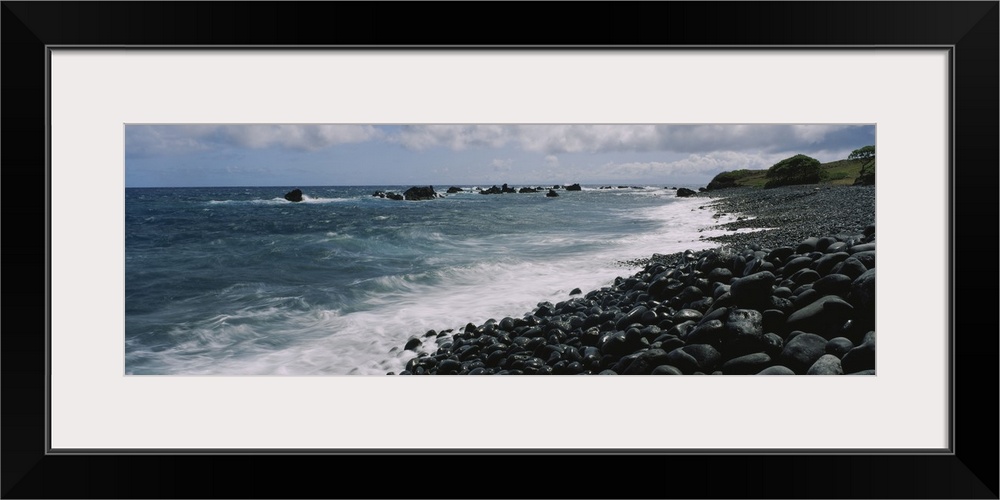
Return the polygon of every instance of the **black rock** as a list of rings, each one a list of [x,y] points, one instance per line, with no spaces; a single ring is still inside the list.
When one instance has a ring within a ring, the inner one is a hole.
[[[535,193],[538,191],[534,188],[528,187],[523,187],[518,190],[518,193]]]
[[[816,250],[816,247],[820,239],[816,237],[810,237],[800,243],[796,248],[795,253],[801,254],[805,254]]]
[[[843,358],[845,354],[855,347],[853,343],[848,339],[844,337],[836,337],[828,341],[824,351],[828,354],[834,355],[839,358]]]
[[[850,350],[842,359],[842,364],[844,373],[849,374],[859,372],[865,370],[874,370],[876,366],[875,339],[872,331],[866,337],[866,341],[860,345]]]
[[[660,365],[652,370],[651,375],[683,375],[683,372],[677,368],[671,365]]]
[[[725,324],[725,333],[727,341],[734,341],[757,340],[765,333],[762,326],[763,322],[763,317],[761,313],[752,309],[730,309]]]
[[[813,267],[820,275],[824,276],[830,273],[834,266],[850,257],[849,253],[843,252],[834,253],[823,255],[814,262]]]
[[[428,200],[436,198],[440,196],[434,191],[433,186],[427,186],[421,187],[415,186],[404,191],[403,196],[405,200],[415,201]]]
[[[417,347],[421,346],[423,344],[419,338],[412,338],[404,345],[404,350],[408,350],[415,351]]]
[[[851,287],[849,301],[858,309],[860,313],[874,313],[875,307],[875,269],[870,269],[864,273],[852,282]]]
[[[299,189],[295,189],[283,195],[285,199],[292,202],[299,202],[303,201],[302,191]]]
[[[852,317],[854,308],[847,302],[836,296],[824,296],[791,314],[788,318],[785,326],[787,330],[799,330],[816,333],[829,339],[840,336],[841,329],[846,321]]]
[[[820,336],[812,333],[801,333],[786,343],[779,358],[781,363],[799,374],[804,374],[819,358],[825,354],[825,348],[827,340]]]
[[[837,356],[830,354],[825,354],[818,359],[817,359],[807,371],[806,375],[841,375],[844,373],[841,365],[841,360]]]
[[[770,271],[763,271],[751,275],[733,280],[731,285],[730,292],[736,304],[741,305],[749,305],[760,304],[766,301],[771,294],[774,283],[775,277]]]
[[[626,375],[633,375],[631,374],[644,375],[651,374],[654,368],[666,364],[667,352],[661,349],[649,349],[638,354],[637,356],[625,370],[619,373]]]
[[[692,196],[696,194],[696,192],[690,189],[686,188],[679,188],[677,191],[676,195],[679,197],[688,197]]]
[[[702,344],[692,344],[676,349],[667,354],[666,363],[676,367],[684,373],[689,374],[697,371],[708,373],[712,371],[718,363],[721,358],[721,354],[715,348],[710,345]]]
[[[446,192],[449,194],[453,194],[461,192],[465,192],[464,191],[463,189],[458,187],[453,186],[448,188]]]
[[[823,295],[836,295],[845,298],[848,296],[853,279],[843,274],[832,273],[813,282],[813,289]]]
[[[552,189],[550,189],[546,195],[548,197],[558,197],[559,195]]]
[[[784,366],[780,365],[776,365],[767,368],[759,372],[758,375],[795,375],[796,373],[792,370]]]
[[[773,361],[771,355],[762,352],[744,355],[730,360],[726,362],[721,366],[721,370],[724,374],[731,375],[743,375],[756,374],[771,365]]]
[[[571,185],[565,186],[565,190],[568,191],[581,191],[582,189],[581,185],[577,183]]]
[[[858,259],[853,257],[850,257],[838,264],[831,270],[831,273],[836,273],[845,275],[852,279],[856,279],[869,269]]]
[[[582,292],[580,288],[574,288],[574,289],[570,291],[569,295],[573,296],[574,295],[578,295],[582,294]]]
[[[813,264],[813,260],[806,256],[800,256],[792,259],[785,264],[782,269],[782,275],[787,278],[799,270],[807,268]]]
[[[875,268],[876,262],[876,251],[866,251],[862,252],[852,253],[852,258],[856,259],[864,265],[866,269],[870,270]]]
[[[720,341],[725,331],[723,322],[719,320],[711,320],[700,323],[685,334],[679,336],[681,339],[688,343],[697,344],[712,344],[717,345]]]

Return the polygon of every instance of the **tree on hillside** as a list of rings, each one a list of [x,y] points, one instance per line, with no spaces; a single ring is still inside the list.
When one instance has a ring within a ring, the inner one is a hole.
[[[822,169],[818,160],[805,155],[800,154],[780,161],[768,169],[765,175],[769,179],[764,187],[769,188],[787,185],[810,184],[818,183],[824,179],[826,172]]]
[[[875,184],[875,174],[876,154],[874,145],[869,145],[852,151],[848,158],[850,160],[860,160],[862,163],[861,171],[855,181],[854,185],[868,185]]]
[[[848,157],[849,160],[858,160],[862,161],[862,167],[866,166],[875,160],[875,145],[869,145],[855,150]]]

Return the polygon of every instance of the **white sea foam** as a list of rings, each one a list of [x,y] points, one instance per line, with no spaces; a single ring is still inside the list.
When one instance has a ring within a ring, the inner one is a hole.
[[[480,324],[490,318],[520,317],[544,301],[555,303],[569,299],[569,292],[576,287],[587,292],[612,284],[615,278],[632,274],[636,269],[622,269],[618,261],[719,246],[705,238],[728,233],[717,226],[737,216],[733,214],[717,219],[706,199],[672,199],[659,206],[629,212],[638,220],[657,223],[659,229],[608,239],[596,233],[573,238],[564,234],[537,234],[505,237],[503,248],[494,241],[472,239],[453,243],[467,252],[480,256],[475,261],[415,270],[411,273],[355,280],[348,285],[366,290],[367,298],[349,312],[311,305],[297,297],[277,297],[193,324],[178,325],[172,333],[180,341],[155,355],[156,364],[149,370],[183,374],[269,375],[274,374],[305,375],[358,374],[383,375],[388,371],[400,372],[415,352],[401,350],[407,339],[431,330],[459,329],[469,322]],[[130,359],[150,361],[151,352],[131,349]],[[425,340],[426,350],[434,350],[433,337]],[[558,259],[546,256],[552,249],[560,249]],[[446,239],[440,233],[430,233],[434,242]]]

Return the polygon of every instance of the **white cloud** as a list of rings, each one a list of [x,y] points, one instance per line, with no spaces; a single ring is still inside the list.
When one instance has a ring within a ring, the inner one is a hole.
[[[706,154],[692,154],[685,158],[669,162],[644,162],[610,163],[604,167],[608,172],[627,177],[668,176],[713,175],[723,171],[742,169],[766,169],[784,157],[782,154],[750,154],[732,151],[723,151]]]
[[[463,150],[472,147],[480,147],[501,148],[509,142],[512,128],[504,125],[410,125],[402,127],[398,135],[391,140],[413,150],[421,150],[436,147],[445,147],[454,150]]]
[[[513,164],[513,160],[508,158],[509,159],[493,159],[490,165],[492,166],[495,171],[502,172],[506,172],[510,171]]]
[[[126,149],[129,154],[142,155],[181,153],[210,150],[226,147],[236,147],[256,149],[275,147],[299,150],[313,151],[339,144],[363,142],[383,137],[382,129],[368,125],[274,125],[131,125],[126,127]]]
[[[440,147],[457,150],[479,147],[497,148],[512,146],[524,151],[543,153],[551,156],[564,153],[649,152],[704,153],[723,150],[755,152],[792,151],[822,142],[835,133],[850,127],[845,125],[770,125],[766,124],[668,125],[567,124],[563,125],[416,125],[404,126],[392,140],[410,149],[419,150]]]
[[[557,156],[553,155],[547,155],[544,159],[546,166],[552,167],[556,167],[559,166],[559,159]]]

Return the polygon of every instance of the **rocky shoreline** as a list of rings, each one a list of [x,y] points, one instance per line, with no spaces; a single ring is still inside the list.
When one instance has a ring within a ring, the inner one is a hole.
[[[627,374],[724,374],[728,375],[799,374],[875,374],[875,191],[873,186],[791,186],[766,190],[739,188],[695,194],[707,200],[702,208],[745,217],[721,225],[723,229],[770,228],[766,230],[713,237],[721,246],[696,252],[654,256],[631,264],[643,267],[631,276],[617,278],[613,285],[554,304],[545,301],[521,318],[490,319],[483,324],[413,336],[402,348],[418,353],[400,374]]]

